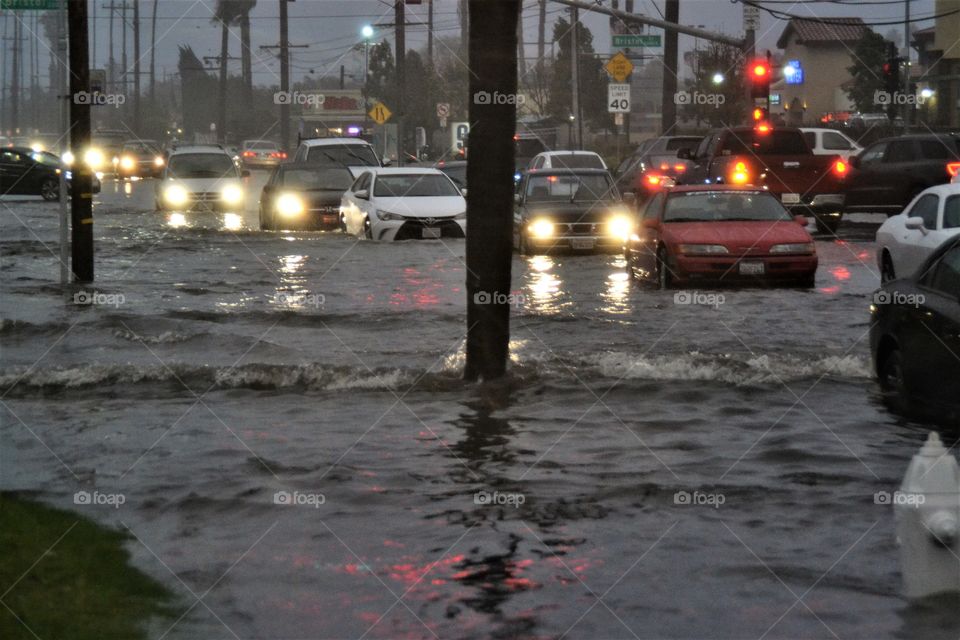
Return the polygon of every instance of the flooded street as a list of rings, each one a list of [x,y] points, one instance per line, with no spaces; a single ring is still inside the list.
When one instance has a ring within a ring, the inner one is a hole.
[[[494,391],[460,382],[465,334],[464,240],[378,243],[329,232],[259,232],[255,202],[266,175],[254,173],[243,218],[175,221],[153,210],[153,181],[105,184],[96,201],[96,284],[84,290],[59,287],[57,203],[11,198],[1,200],[0,486],[129,531],[134,564],[175,591],[180,619],[155,621],[151,638],[681,638],[958,638],[956,606],[928,612],[902,599],[892,508],[874,495],[894,491],[929,426],[904,422],[884,409],[870,369],[868,305],[879,282],[872,239],[876,226],[866,221],[845,224],[839,240],[820,239],[816,289],[657,291],[630,282],[620,255],[513,257],[512,383]],[[77,505],[77,491],[94,497]]]

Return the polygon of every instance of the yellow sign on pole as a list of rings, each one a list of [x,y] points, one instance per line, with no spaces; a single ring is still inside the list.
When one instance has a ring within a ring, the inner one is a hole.
[[[369,116],[379,125],[383,124],[391,117],[392,113],[382,102],[377,102],[369,112]]]
[[[633,70],[633,65],[623,52],[618,52],[606,62],[605,69],[617,82],[622,83]]]

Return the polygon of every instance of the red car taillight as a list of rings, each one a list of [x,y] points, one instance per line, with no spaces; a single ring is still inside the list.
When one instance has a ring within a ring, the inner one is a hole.
[[[288,155],[284,152],[271,152],[269,157],[281,159],[286,159]]]
[[[947,170],[948,174],[952,177],[956,177],[960,172],[960,162],[951,162],[947,164]]]
[[[255,153],[251,151],[247,150],[242,152],[242,156],[245,157],[254,157]]]
[[[833,165],[832,169],[835,174],[839,177],[843,177],[848,173],[849,169],[848,165],[842,159],[838,159]]]

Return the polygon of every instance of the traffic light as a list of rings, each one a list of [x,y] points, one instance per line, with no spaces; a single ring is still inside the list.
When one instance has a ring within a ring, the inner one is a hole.
[[[900,59],[897,55],[897,49],[893,42],[887,42],[887,61],[882,65],[882,69],[885,91],[891,95],[899,91],[900,87]]]
[[[767,60],[758,59],[751,62],[748,67],[748,77],[751,89],[751,97],[755,99],[760,98],[767,100],[769,97],[769,93],[771,78],[771,66]]]

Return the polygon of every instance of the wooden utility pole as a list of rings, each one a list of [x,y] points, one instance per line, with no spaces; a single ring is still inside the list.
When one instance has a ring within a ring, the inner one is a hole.
[[[405,107],[404,93],[405,89],[405,0],[395,0],[395,41],[396,49],[395,58],[396,68],[395,72],[397,109],[396,110],[398,155],[397,162],[398,166],[402,166],[404,161]]]
[[[159,0],[153,0],[151,24],[151,44],[150,67],[150,84],[149,95],[151,104],[155,97],[155,63],[156,41],[156,33],[157,11]]]
[[[677,91],[678,37],[678,33],[675,29],[665,30],[664,37],[664,46],[661,135],[670,135],[677,123],[677,111],[675,99]],[[665,11],[664,18],[666,22],[676,24],[679,20],[679,0],[665,0]]]
[[[19,68],[22,63],[20,59],[20,41],[21,37],[20,24],[20,16],[14,12],[14,27],[12,61],[12,68],[11,93],[12,102],[11,109],[11,128],[14,134],[18,134],[19,124],[20,94],[21,93],[20,82],[20,73]]]
[[[140,116],[141,112],[140,107],[140,48],[140,14],[139,12],[140,0],[133,0],[133,20],[134,52],[134,72],[133,107],[134,111],[133,118],[133,129],[136,136],[141,134],[140,126],[141,125]]]
[[[279,0],[280,41],[279,42],[281,92],[289,98],[289,45],[288,22],[288,9],[287,0]],[[289,153],[290,125],[290,100],[288,99],[280,102],[280,145],[282,150]]]
[[[227,22],[228,17],[220,15],[221,27],[221,52],[219,62],[217,129],[217,141],[223,145],[226,141],[226,126],[227,78],[229,55],[229,30]]]
[[[517,24],[522,0],[503,0],[491,3],[485,0],[469,0],[469,84],[470,160],[467,166],[468,184],[483,186],[468,190],[466,255],[467,333],[465,379],[470,380],[492,380],[505,375],[509,351],[509,330],[513,224],[515,101],[476,100],[478,93],[515,95],[517,91]]]
[[[116,68],[114,38],[115,1],[111,0],[109,7],[109,45],[108,68],[108,83],[110,90],[116,93]]]
[[[427,0],[428,4],[428,29],[427,52],[427,58],[431,65],[434,63],[434,53],[433,49],[434,41],[434,11],[433,0]]]
[[[571,148],[578,149],[582,148],[582,118],[580,102],[580,63],[579,40],[579,7],[571,7],[571,75],[572,113],[576,122],[576,144],[570,144]]]
[[[71,226],[72,232],[72,269],[75,281],[82,283],[92,282],[94,277],[93,213],[92,200],[92,186],[93,170],[81,159],[72,168]],[[68,11],[70,83],[70,96],[90,93],[87,0],[68,0]],[[70,136],[71,148],[77,151],[89,148],[91,137],[91,108],[89,100],[79,101],[74,98],[70,104]]]
[[[547,0],[539,0],[538,38],[537,51],[538,64],[542,65],[545,52],[545,38],[546,16],[546,6]]]

